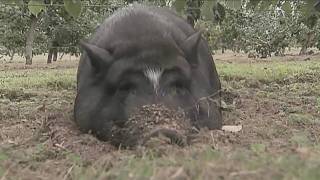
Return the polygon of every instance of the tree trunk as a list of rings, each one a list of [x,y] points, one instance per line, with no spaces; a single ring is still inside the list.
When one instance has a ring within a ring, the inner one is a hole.
[[[58,42],[55,40],[50,40],[49,43],[49,49],[48,47],[49,51],[48,55],[47,64],[53,63],[51,62],[53,61],[57,61],[58,55],[58,51],[57,46],[58,48]]]
[[[52,48],[49,48],[48,56],[47,60],[47,64],[53,63],[52,62],[52,57],[53,53]]]
[[[64,53],[62,53],[59,59],[62,60],[62,59],[64,55]]]
[[[307,53],[307,46],[305,45],[303,45],[299,53],[299,55],[306,55]]]
[[[14,57],[15,51],[13,50],[10,56],[10,61],[12,61]]]
[[[187,10],[186,8],[187,21],[190,25],[194,27],[195,22],[199,19],[201,15],[201,11],[200,9],[203,3],[203,1],[199,0],[187,0],[186,2]]]
[[[33,45],[35,34],[35,30],[37,23],[37,17],[33,15],[31,15],[31,22],[30,27],[27,33],[26,40],[26,50],[25,54],[26,62],[27,65],[31,65],[32,63],[32,53]]]
[[[314,38],[315,34],[314,31],[310,31],[312,32],[307,33],[306,38],[303,44],[302,43],[302,47],[300,51],[299,55],[306,55],[307,53],[307,48],[312,46],[313,42],[315,37]]]
[[[57,59],[58,54],[57,49],[54,49],[53,52],[53,60],[54,62],[58,60]]]

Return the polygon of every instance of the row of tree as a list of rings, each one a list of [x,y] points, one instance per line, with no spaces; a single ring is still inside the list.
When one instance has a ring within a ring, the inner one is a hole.
[[[225,11],[223,14],[215,13],[220,17],[224,17],[216,23],[211,23],[207,21],[201,21],[199,24],[207,29],[207,37],[213,50],[222,49],[223,52],[226,49],[230,49],[234,51],[254,52],[259,57],[264,58],[273,54],[276,55],[284,55],[285,50],[291,47],[301,47],[300,54],[302,55],[310,53],[306,50],[310,47],[316,47],[320,50],[320,14],[314,7],[315,1],[301,1],[303,0],[289,1],[283,0],[268,4],[264,1],[254,1],[244,0],[237,8],[229,6],[225,6]]]
[[[16,54],[26,57],[26,64],[32,64],[32,56],[45,53],[48,55],[47,62],[57,61],[58,53],[78,55],[79,51],[78,44],[80,40],[87,37],[92,33],[102,20],[119,8],[134,2],[153,4],[160,6],[165,6],[173,8],[187,18],[190,24],[206,30],[205,37],[209,40],[212,50],[223,49],[231,49],[235,51],[254,51],[262,57],[270,56],[272,52],[278,55],[283,54],[285,48],[298,45],[302,47],[301,53],[307,53],[307,47],[320,46],[320,41],[319,14],[313,11],[314,2],[306,0],[272,0],[268,1],[260,0],[144,0],[86,0],[4,0],[0,5],[0,54],[12,57]]]
[[[95,3],[89,1],[85,3],[77,0],[7,0],[3,3],[0,3],[0,22],[3,26],[0,30],[1,35],[0,44],[0,54],[6,55],[12,57],[16,54],[26,57],[26,64],[32,64],[32,56],[37,54],[48,53],[48,63],[57,60],[57,56],[58,52],[75,54],[79,53],[78,44],[80,40],[90,34],[103,18],[107,16],[112,12],[115,5],[119,6],[116,0],[113,2],[108,2],[104,0],[95,1]]]

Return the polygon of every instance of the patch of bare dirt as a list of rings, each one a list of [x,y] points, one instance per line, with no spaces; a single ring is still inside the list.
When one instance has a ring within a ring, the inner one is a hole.
[[[76,154],[82,157],[82,159],[89,160],[96,160],[105,154],[111,151],[115,150],[115,147],[106,142],[99,141],[98,139],[93,136],[89,134],[85,134],[81,133],[75,125],[74,122],[67,118],[58,114],[53,114],[48,117],[46,124],[46,130],[43,134],[48,137],[48,138],[45,144],[48,148],[53,149],[59,151],[59,150],[71,152]]]

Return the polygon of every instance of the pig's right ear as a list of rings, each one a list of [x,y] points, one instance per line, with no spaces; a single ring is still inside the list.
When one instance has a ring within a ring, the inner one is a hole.
[[[79,43],[81,44],[80,45],[87,54],[89,58],[91,64],[95,70],[96,72],[100,72],[101,69],[109,65],[113,59],[110,53],[106,50],[96,46],[97,45],[90,44],[83,41]]]

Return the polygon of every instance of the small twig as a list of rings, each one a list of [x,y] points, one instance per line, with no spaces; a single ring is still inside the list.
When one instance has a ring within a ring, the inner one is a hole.
[[[213,132],[211,130],[210,135],[212,140],[213,146],[215,143],[213,135]]]
[[[72,144],[75,144],[83,142],[83,140],[79,140],[72,142]]]
[[[118,148],[119,153],[120,152],[122,148],[122,144],[120,144]]]
[[[208,96],[203,97],[199,98],[197,102],[205,100],[209,98],[212,98],[218,95],[222,90],[221,89],[216,92]]]
[[[68,150],[61,144],[60,144],[57,143],[53,145],[61,149],[66,150]]]
[[[315,143],[313,144],[319,144],[319,140],[318,136],[314,133],[312,133],[315,139]],[[313,129],[314,129],[314,128],[313,127]]]
[[[67,179],[69,176],[74,166],[73,164],[68,170],[63,179],[63,180],[67,180]]]
[[[260,170],[257,170],[253,171],[242,171],[234,172],[230,173],[230,176],[234,177],[235,176],[240,176],[245,175],[256,174],[260,172]]]
[[[20,144],[22,145],[29,144],[29,143],[38,139],[47,127],[48,125],[48,116],[45,110],[45,116],[43,120],[42,119],[40,127],[34,134],[34,135],[29,138],[22,143]]]
[[[207,112],[207,116],[209,119],[210,115],[210,108],[208,108]],[[205,102],[207,103],[207,107],[210,107],[210,104],[208,100]]]
[[[210,95],[202,97],[194,101],[194,105],[190,106],[191,107],[186,107],[185,110],[187,110],[191,109],[196,108],[196,109],[198,112],[199,114],[200,106],[201,105],[199,105],[201,101],[205,101],[203,100],[207,101],[207,105],[209,105],[209,101],[215,103],[216,103],[217,106],[221,106],[219,102],[220,101],[213,99],[222,91],[221,89],[216,92]]]
[[[191,129],[198,133],[200,132],[200,130],[193,126]]]
[[[183,172],[183,167],[181,167],[169,178],[171,179],[175,179],[179,177]]]
[[[210,131],[210,135],[211,137],[212,143],[211,147],[214,149],[219,149],[219,147],[218,143],[215,143],[215,139],[214,138],[213,133],[214,132]]]

